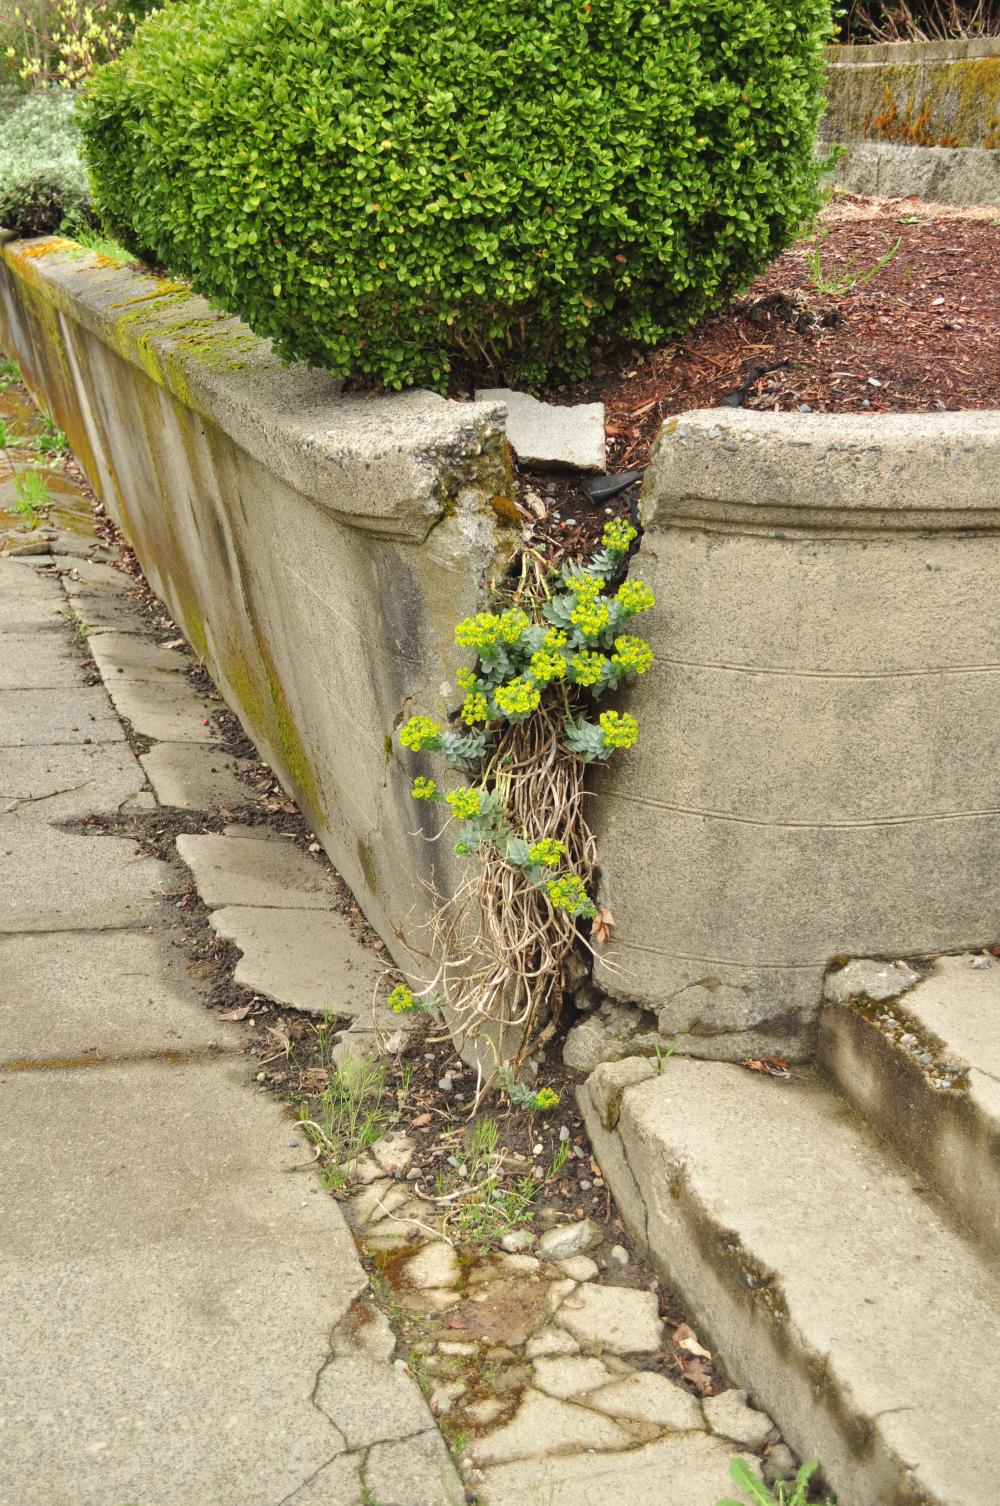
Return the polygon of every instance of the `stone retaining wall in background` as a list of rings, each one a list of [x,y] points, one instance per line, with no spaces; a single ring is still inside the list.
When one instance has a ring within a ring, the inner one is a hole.
[[[836,171],[837,182],[859,194],[916,195],[926,199],[953,203],[1000,204],[1000,37],[977,40],[831,47],[828,51],[828,106],[821,129],[825,143],[845,146],[846,152]]]

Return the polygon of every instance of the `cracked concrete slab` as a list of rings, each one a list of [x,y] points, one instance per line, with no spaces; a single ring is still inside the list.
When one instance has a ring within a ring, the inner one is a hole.
[[[430,1410],[415,1381],[402,1361],[384,1362],[359,1349],[328,1360],[319,1378],[314,1395],[315,1404],[327,1415],[352,1449],[367,1447],[374,1443],[410,1437],[435,1426]]]
[[[62,831],[16,814],[0,816],[0,932],[138,927],[150,923],[156,912],[159,897],[176,886],[176,876],[164,862],[143,856],[134,841],[106,835],[84,835]]]
[[[366,1506],[361,1472],[364,1461],[364,1453],[346,1453],[337,1456],[324,1465],[294,1493],[286,1497],[278,1506]]]
[[[139,680],[115,679],[107,682],[107,689],[118,715],[128,720],[135,732],[158,741],[181,742],[204,744],[217,742],[219,734],[210,721],[212,713],[220,708],[220,699],[203,696],[191,688],[184,678],[173,673],[161,672],[160,678]]]
[[[314,1178],[288,1174],[310,1158],[301,1137],[291,1137],[281,1105],[244,1087],[242,1070],[226,1062],[175,1065],[149,1061],[76,1070],[8,1074],[0,1090],[0,1133],[6,1150],[0,1264],[6,1312],[0,1343],[1,1506],[100,1506],[127,1501],[182,1506],[274,1506],[345,1446],[343,1436],[310,1398],[329,1350],[329,1336],[367,1280],[339,1210]]]
[[[634,1441],[631,1435],[611,1419],[572,1403],[529,1390],[524,1395],[517,1413],[511,1422],[468,1444],[468,1454],[478,1466],[504,1463],[518,1459],[546,1459],[546,1471],[554,1454],[582,1449],[595,1450],[617,1450],[629,1447]]]
[[[88,629],[138,633],[145,632],[145,625],[136,608],[136,601],[123,592],[100,587],[93,587],[66,581],[66,600],[70,610]]]
[[[412,1438],[374,1445],[369,1451],[364,1469],[364,1479],[369,1501],[381,1506],[462,1506],[466,1495],[443,1439],[436,1428]]]
[[[481,1493],[490,1506],[525,1506],[535,1488],[541,1489],[546,1506],[608,1506],[609,1502],[627,1501],[630,1506],[716,1506],[728,1476],[728,1463],[733,1447],[707,1435],[678,1433],[623,1453],[578,1452],[567,1457],[547,1459],[542,1466],[537,1459],[517,1461],[484,1470]],[[746,1459],[753,1468],[757,1461]]]
[[[201,899],[210,908],[230,906],[329,910],[338,896],[328,872],[321,864],[290,842],[271,838],[235,837],[213,834],[187,834],[177,837],[178,854],[192,871]]]
[[[151,640],[140,637],[133,633],[108,631],[95,635],[88,649],[106,683],[116,677],[126,680],[155,679],[161,673],[184,673],[191,664],[191,659],[178,650],[166,648]]]
[[[219,936],[234,942],[243,954],[235,970],[236,983],[305,1012],[371,1019],[374,999],[384,997],[383,966],[375,955],[360,943],[341,914],[314,910],[280,910],[245,907],[226,907],[213,912],[209,920]]]
[[[659,1314],[656,1296],[650,1292],[620,1287],[587,1285],[582,1286],[560,1306],[555,1321],[582,1344],[593,1344],[617,1354],[655,1353],[664,1346],[664,1326]]]
[[[205,1008],[176,953],[164,948],[160,938],[145,931],[81,932],[69,945],[55,946],[47,933],[0,936],[0,1066],[13,1061],[131,1056],[165,1052],[177,1053],[202,1052],[215,1046],[235,1048],[241,1037],[238,1027],[219,1020]]]
[[[6,1309],[0,1333],[0,1506],[279,1506],[368,1506],[378,1488],[383,1506],[417,1491],[409,1506],[453,1506],[455,1473],[416,1384],[391,1358],[394,1341],[382,1316],[357,1317],[367,1279],[340,1208],[310,1171],[311,1151],[280,1103],[248,1084],[246,1065],[231,1052],[243,1029],[209,1013],[167,926],[174,911],[164,897],[183,880],[181,868],[145,856],[132,840],[64,829],[52,823],[153,799],[102,690],[82,691],[73,656],[50,655],[44,664],[58,684],[0,704],[0,743],[15,730],[17,746],[0,749],[0,826],[0,1023],[5,1065],[0,1074],[0,1138],[5,1150],[0,1219],[0,1277]],[[337,1371],[329,1405],[368,1397],[370,1450],[349,1454],[346,1435],[316,1402],[321,1376],[329,1363]],[[26,574],[5,597],[9,575],[0,568],[0,606],[15,605],[19,622],[39,606],[39,641],[63,598],[55,584],[41,592]],[[97,697],[111,741],[82,744],[89,727],[71,727]],[[158,667],[158,679],[130,682],[154,693],[184,677]],[[94,588],[130,612],[124,586]],[[404,1416],[416,1433],[395,1443]],[[252,858],[258,845],[232,840]]]
[[[255,767],[250,761],[228,755],[221,748],[164,741],[155,745],[139,760],[161,804],[183,809],[210,811],[247,804],[254,799],[254,792],[239,776]]]
[[[67,677],[80,683],[79,657],[72,650],[67,633],[57,626],[39,631],[3,634],[3,654],[0,660],[0,690],[35,689],[66,685]]]
[[[145,779],[135,756],[125,742],[74,746],[68,744],[36,747],[0,748],[0,815],[15,807],[20,818],[50,823],[75,819],[92,814],[112,814],[125,808],[136,809],[154,801],[144,789]]]
[[[123,742],[125,734],[103,689],[74,684],[59,689],[58,695],[53,695],[50,688],[0,690],[0,747],[39,746],[63,744],[83,745],[86,738],[90,743]]]

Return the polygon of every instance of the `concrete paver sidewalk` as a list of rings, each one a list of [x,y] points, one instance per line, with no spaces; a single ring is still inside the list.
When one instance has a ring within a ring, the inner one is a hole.
[[[363,1304],[366,1277],[338,1206],[304,1167],[309,1155],[279,1104],[248,1086],[235,1030],[207,1014],[170,938],[170,899],[179,875],[121,838],[80,834],[61,823],[151,799],[102,686],[86,687],[58,620],[66,602],[61,586],[23,563],[0,559],[0,761],[0,1287],[0,1506],[362,1506],[457,1506],[463,1494],[443,1441],[412,1377],[393,1357],[394,1339],[384,1318]],[[113,628],[122,616],[110,604],[96,615]]]

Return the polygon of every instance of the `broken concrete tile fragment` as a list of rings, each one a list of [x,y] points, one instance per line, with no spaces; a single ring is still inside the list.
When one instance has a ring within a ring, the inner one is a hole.
[[[530,395],[503,388],[477,390],[476,399],[505,403],[507,410],[505,426],[508,439],[521,461],[549,467],[569,468],[587,472],[604,472],[606,467],[605,416],[603,403],[560,405],[540,401]]]

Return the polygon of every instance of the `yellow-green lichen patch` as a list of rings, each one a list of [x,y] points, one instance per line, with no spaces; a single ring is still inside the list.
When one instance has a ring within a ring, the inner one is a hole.
[[[368,888],[371,894],[377,896],[379,891],[378,875],[375,866],[373,845],[370,838],[359,838],[357,844],[358,859]]]
[[[221,665],[222,679],[229,688],[256,740],[273,751],[313,820],[323,824],[327,821],[327,803],[300,734],[271,654],[260,631],[252,624],[256,654],[250,654],[238,640],[231,639],[224,650]]]
[[[1000,57],[883,67],[867,75],[846,70],[831,104],[835,133],[914,145],[959,148],[977,147],[996,148],[1000,142]],[[873,97],[873,88],[877,83],[878,93]]]

